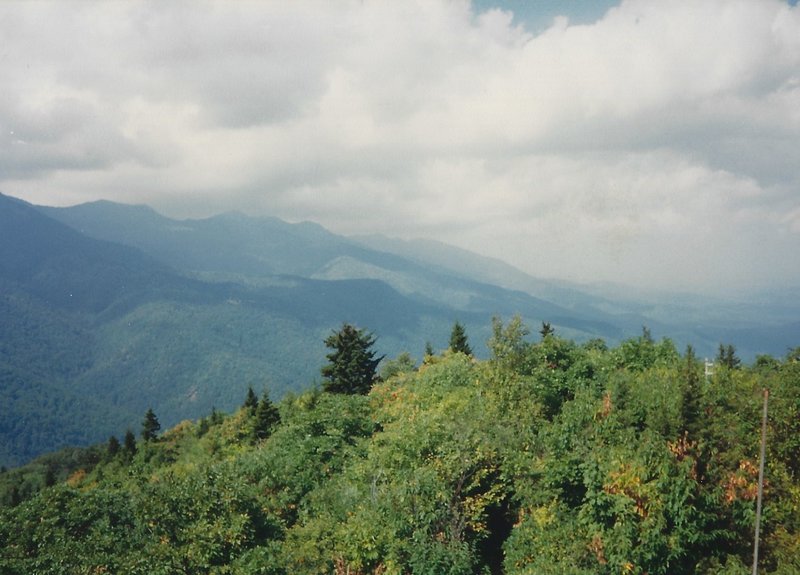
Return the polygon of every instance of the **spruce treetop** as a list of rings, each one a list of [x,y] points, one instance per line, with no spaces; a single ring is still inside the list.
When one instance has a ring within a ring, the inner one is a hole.
[[[455,353],[462,353],[466,355],[471,356],[473,353],[469,344],[465,329],[457,320],[452,328],[449,345],[450,350]]]
[[[325,356],[330,362],[321,369],[321,373],[324,379],[323,388],[327,392],[353,394],[367,394],[377,378],[376,369],[383,357],[375,357],[376,352],[372,348],[376,340],[375,336],[364,329],[360,329],[346,322],[339,330],[332,333],[325,341],[325,345],[333,351]]]

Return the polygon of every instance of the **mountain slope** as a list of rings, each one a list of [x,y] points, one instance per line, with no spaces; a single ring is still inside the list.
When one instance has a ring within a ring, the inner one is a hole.
[[[382,353],[395,354],[415,343],[422,333],[445,333],[451,318],[443,310],[413,302],[380,282],[356,280],[333,282],[295,278],[264,287],[251,287],[230,282],[206,282],[189,278],[133,248],[93,239],[48,217],[26,203],[0,195],[0,361],[2,404],[0,415],[0,465],[11,465],[65,445],[99,441],[128,427],[137,429],[142,413],[152,405],[166,425],[207,412],[212,408],[232,409],[249,385],[259,390],[267,386],[276,398],[286,391],[311,385],[324,359],[323,337],[346,320],[378,330]]]
[[[0,573],[11,575],[81,573],[227,573],[231,574],[422,573],[527,575],[531,573],[698,575],[749,572],[763,389],[770,389],[769,443],[760,573],[793,574],[800,572],[800,463],[797,458],[800,424],[800,362],[789,360],[755,368],[720,369],[706,380],[700,361],[644,338],[608,350],[551,336],[528,343],[511,323],[502,329],[491,364],[455,352],[429,357],[419,370],[407,366],[363,395],[312,390],[277,401],[277,415],[266,423],[258,415],[267,402],[182,423],[130,448],[108,442],[83,450],[62,450],[0,475]]]

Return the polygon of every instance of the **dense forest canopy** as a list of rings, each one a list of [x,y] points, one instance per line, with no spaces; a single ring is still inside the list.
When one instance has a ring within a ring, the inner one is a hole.
[[[426,356],[418,367],[407,355],[391,361],[367,393],[330,393],[319,389],[288,395],[276,404],[250,390],[239,410],[184,422],[160,434],[154,423],[158,405],[142,421],[147,438],[126,437],[87,449],[62,451],[0,474],[0,573],[51,573],[297,573],[378,574],[398,573],[619,574],[747,574],[752,560],[763,389],[770,393],[759,573],[797,574],[800,562],[800,348],[779,359],[763,355],[751,365],[718,361],[709,375],[690,347],[681,353],[669,339],[654,340],[647,331],[610,349],[601,339],[578,344],[543,328],[535,338],[518,318],[493,324],[488,361],[450,350]],[[736,352],[726,347],[720,352],[730,361]]]

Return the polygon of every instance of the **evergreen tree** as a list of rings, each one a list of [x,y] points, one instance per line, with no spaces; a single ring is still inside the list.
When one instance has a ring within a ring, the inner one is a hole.
[[[125,435],[123,444],[124,448],[124,452],[129,458],[134,456],[137,450],[136,438],[133,432],[129,428]]]
[[[257,440],[263,440],[270,436],[275,427],[280,421],[280,415],[277,408],[270,399],[267,391],[265,390],[260,401],[258,403],[255,412],[255,416],[254,435]]]
[[[730,344],[726,345],[720,344],[716,361],[720,365],[730,369],[736,369],[740,367],[741,361],[736,355],[736,351],[734,346]]]
[[[221,424],[224,419],[223,414],[217,410],[216,410],[215,406],[212,406],[211,414],[209,416],[209,421],[211,426],[215,426]]]
[[[543,321],[540,331],[541,338],[544,339],[549,336],[554,335],[555,332],[550,323]]]
[[[729,344],[727,347],[727,364],[730,369],[738,369],[741,365],[741,361],[736,354],[735,346]]]
[[[15,507],[20,504],[22,500],[22,497],[18,484],[13,484],[10,489],[9,500],[9,504],[11,507]]]
[[[453,353],[462,353],[469,356],[472,356],[472,351],[469,345],[467,336],[464,328],[457,320],[452,329],[450,337],[449,348]]]
[[[424,357],[431,357],[435,355],[435,352],[432,345],[430,341],[426,341],[424,353]]]
[[[161,427],[159,422],[151,407],[149,408],[143,420],[141,434],[143,440],[147,442],[152,441],[156,438],[157,434]]]
[[[204,436],[208,432],[210,428],[209,417],[203,417],[199,422],[197,433],[197,436],[200,437]]]
[[[374,335],[345,322],[340,330],[331,334],[325,341],[325,346],[334,351],[326,355],[329,363],[321,369],[321,374],[326,380],[323,384],[323,389],[327,392],[353,394],[364,394],[368,393],[376,379],[376,369],[383,357],[375,358],[375,352],[372,348],[376,340]]]
[[[248,410],[251,414],[255,414],[258,404],[258,399],[252,387],[248,387],[248,391],[243,407]]]
[[[109,439],[107,446],[107,455],[109,459],[115,457],[120,450],[121,446],[119,440],[113,434]]]

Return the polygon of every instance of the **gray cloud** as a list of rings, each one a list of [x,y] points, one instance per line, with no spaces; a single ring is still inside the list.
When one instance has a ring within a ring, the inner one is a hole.
[[[602,16],[596,10],[566,18],[528,14],[530,25],[510,12],[462,2],[352,2],[79,3],[0,3],[0,83],[0,190],[45,204],[68,204],[99,198],[148,203],[175,216],[201,216],[229,209],[317,221],[339,232],[433,237],[505,259],[536,275],[714,291],[799,283],[800,267],[793,265],[800,238],[800,9],[778,0],[756,2],[631,0],[612,7]]]

